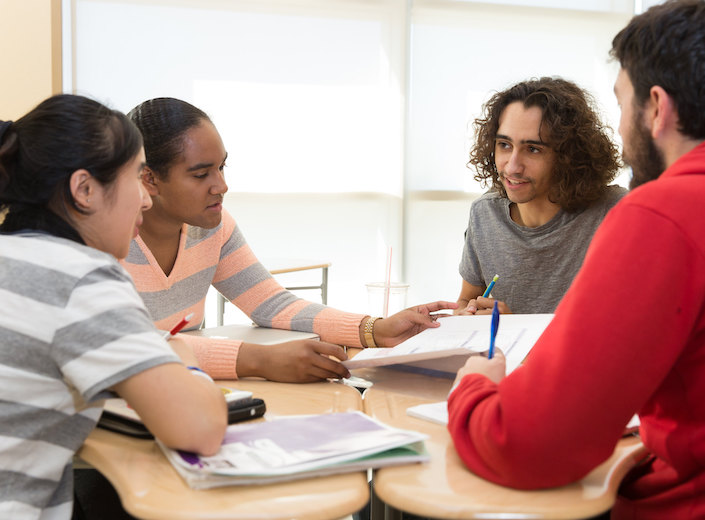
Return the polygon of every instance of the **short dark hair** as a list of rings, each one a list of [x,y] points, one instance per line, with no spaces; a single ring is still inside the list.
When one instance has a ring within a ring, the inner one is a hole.
[[[695,139],[705,139],[705,0],[672,0],[652,7],[645,12],[632,18],[628,25],[614,37],[610,53],[627,73],[633,85],[636,105],[641,107],[650,94],[651,87],[660,86],[672,97],[677,108],[680,133]]]
[[[525,108],[538,107],[542,110],[542,124],[549,135],[541,136],[555,153],[555,163],[549,195],[549,199],[566,211],[577,211],[587,207],[603,196],[607,186],[616,176],[621,166],[619,151],[608,134],[612,131],[600,121],[591,95],[570,81],[552,77],[542,77],[521,82],[493,95],[483,106],[483,116],[474,120],[475,142],[467,165],[476,169],[474,177],[477,181],[491,184],[491,188],[506,197],[506,191],[499,177],[495,161],[495,142],[501,116],[508,105],[514,102],[522,102]]]
[[[166,178],[170,167],[182,153],[184,136],[187,131],[198,126],[204,121],[211,122],[209,116],[203,111],[187,102],[174,98],[162,97],[152,99],[144,102],[134,108],[128,113],[128,117],[137,125],[143,135],[147,166],[161,178]]]
[[[63,94],[48,98],[15,122],[2,124],[5,130],[0,138],[0,211],[7,212],[0,231],[11,232],[26,229],[37,230],[83,242],[65,214],[59,215],[68,205],[78,212],[85,213],[76,203],[71,192],[70,179],[75,170],[85,169],[102,185],[109,189],[116,180],[119,169],[135,157],[142,147],[142,138],[138,129],[120,112],[110,109],[98,102],[82,96]]]

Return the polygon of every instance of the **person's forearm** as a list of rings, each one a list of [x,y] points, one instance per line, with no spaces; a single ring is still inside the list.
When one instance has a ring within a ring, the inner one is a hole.
[[[238,371],[238,377],[264,377],[263,363],[266,362],[265,349],[259,345],[248,343],[242,343],[239,350],[237,363]]]

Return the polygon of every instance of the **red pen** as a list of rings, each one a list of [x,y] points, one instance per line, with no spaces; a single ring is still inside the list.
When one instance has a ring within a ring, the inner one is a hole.
[[[183,318],[169,331],[164,333],[163,338],[168,341],[170,339],[187,325],[187,324],[193,317],[195,313],[190,313]]]

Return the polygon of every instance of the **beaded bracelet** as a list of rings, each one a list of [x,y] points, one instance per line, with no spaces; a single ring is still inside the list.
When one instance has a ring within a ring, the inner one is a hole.
[[[374,332],[373,330],[375,321],[381,318],[377,317],[370,317],[367,321],[364,328],[364,335],[366,346],[369,348],[375,348],[379,346],[375,343],[374,336]]]
[[[209,375],[204,371],[200,368],[195,366],[187,366],[188,369],[192,371],[193,374],[207,379],[212,382],[213,382],[213,380],[210,375]]]

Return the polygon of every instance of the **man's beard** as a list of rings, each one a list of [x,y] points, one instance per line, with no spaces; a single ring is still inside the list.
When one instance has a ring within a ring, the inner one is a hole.
[[[631,190],[647,182],[658,178],[662,172],[666,169],[665,161],[662,152],[657,149],[649,132],[641,123],[641,113],[635,115],[633,122],[633,129],[629,149],[633,152],[633,156],[623,155],[624,162],[632,167],[632,176],[629,186]]]

